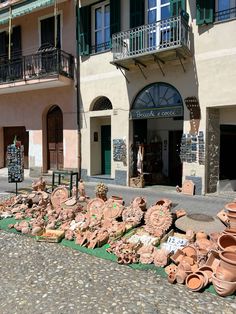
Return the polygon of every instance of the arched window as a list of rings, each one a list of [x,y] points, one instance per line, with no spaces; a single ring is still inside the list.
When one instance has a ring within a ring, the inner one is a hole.
[[[146,87],[140,92],[139,92],[134,101],[131,111],[131,117],[135,119],[142,118],[168,117],[172,117],[183,116],[183,104],[181,96],[177,90],[172,86],[166,83],[155,83]]]
[[[96,101],[93,107],[92,111],[104,110],[108,110],[112,109],[112,105],[110,100],[106,97],[102,96],[104,97],[101,97],[97,100]]]

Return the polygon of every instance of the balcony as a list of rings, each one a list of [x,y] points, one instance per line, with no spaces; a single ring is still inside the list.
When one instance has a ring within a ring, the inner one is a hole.
[[[146,66],[148,63],[160,60],[163,64],[166,61],[177,59],[179,58],[184,59],[188,56],[190,56],[189,27],[186,19],[182,16],[177,16],[171,18],[159,21],[152,24],[144,25],[125,31],[113,34],[112,39],[112,44],[113,60],[111,63],[119,67],[122,67],[129,70],[132,65],[140,64]]]
[[[14,93],[19,91],[23,91],[57,87],[69,85],[71,84],[73,78],[74,64],[72,55],[58,49],[44,49],[34,54],[19,57],[15,56],[10,61],[5,58],[0,59],[0,94]]]

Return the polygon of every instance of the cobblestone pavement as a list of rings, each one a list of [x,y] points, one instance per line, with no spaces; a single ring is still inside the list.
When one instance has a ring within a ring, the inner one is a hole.
[[[164,279],[152,272],[134,270],[126,266],[122,266],[113,262],[107,261],[55,244],[40,243],[31,238],[23,236],[0,231],[0,314],[7,314],[78,314],[91,313],[95,314],[104,313],[118,314],[133,313],[169,313],[173,314],[188,313],[209,313],[230,314],[236,313],[236,299],[218,297],[206,291],[202,293],[195,293],[188,291],[186,287],[181,285],[171,285]]]

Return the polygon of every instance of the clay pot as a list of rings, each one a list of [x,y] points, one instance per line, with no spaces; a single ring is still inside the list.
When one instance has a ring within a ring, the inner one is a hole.
[[[176,280],[176,273],[175,272],[171,272],[168,274],[168,278],[167,278],[169,283],[173,284]]]
[[[134,207],[137,206],[142,210],[145,211],[146,209],[146,205],[147,203],[145,198],[141,197],[136,197],[133,201],[132,203]]]
[[[195,236],[195,232],[193,230],[189,229],[190,230],[186,230],[186,237],[188,241],[192,241],[193,243]]]
[[[220,261],[220,263],[216,270],[216,277],[220,279],[225,281],[229,281],[233,282],[236,281],[236,252],[226,251],[224,251],[219,253]]]
[[[204,231],[200,231],[196,233],[196,240],[205,239],[207,239],[207,235]]]
[[[221,296],[228,296],[234,294],[236,290],[236,282],[230,282],[222,280],[218,278],[217,278],[215,273],[213,273],[212,276],[212,282],[215,289],[217,293]]]
[[[236,252],[236,238],[234,236],[226,234],[224,234],[219,237],[217,242],[219,247],[222,251],[226,250],[228,251],[232,251]]]
[[[219,265],[220,261],[219,252],[217,251],[212,250],[208,257],[208,258],[204,266],[209,266],[213,269],[214,273]]]
[[[179,249],[170,257],[172,261],[176,264],[179,264],[182,260],[184,256],[184,254],[182,250],[180,249]]]
[[[191,246],[185,246],[182,250],[182,251],[186,256],[193,257],[197,255],[197,252],[195,248]]]
[[[208,278],[208,281],[211,282],[212,280],[212,278],[213,270],[211,266],[207,266],[205,265],[201,267],[200,266],[199,271],[200,271],[206,274]]]
[[[232,203],[228,203],[225,205],[225,209],[229,210],[228,211],[236,214],[236,202],[230,202]]]
[[[195,273],[191,273],[193,274],[189,274],[186,279],[186,285],[190,290],[195,291],[200,291],[204,286],[204,282],[203,277]]]
[[[187,274],[184,270],[180,269],[179,268],[177,272],[176,273],[176,277],[175,275],[177,283],[184,284],[185,280],[187,276]]]
[[[176,273],[178,269],[178,268],[175,264],[171,264],[167,266],[166,265],[165,270],[166,274],[169,275],[171,273]]]
[[[204,287],[206,287],[209,282],[208,275],[204,272],[199,270],[194,274],[196,274],[202,277],[202,278],[204,282]]]

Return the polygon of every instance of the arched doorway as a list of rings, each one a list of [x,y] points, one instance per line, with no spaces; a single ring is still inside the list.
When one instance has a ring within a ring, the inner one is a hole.
[[[62,169],[63,167],[63,115],[61,109],[57,106],[55,105],[50,108],[47,114],[47,157],[48,155],[47,162],[47,166],[48,170],[57,169]]]
[[[180,94],[175,87],[169,84],[160,82],[151,84],[147,86],[138,93],[134,101],[130,112],[130,116],[133,121],[133,139],[134,155],[140,156],[137,152],[142,151],[144,155],[142,168],[133,169],[132,173],[143,171],[144,177],[146,176],[146,184],[150,184],[181,185],[182,177],[182,165],[179,154],[182,132],[183,134],[183,102]]]

